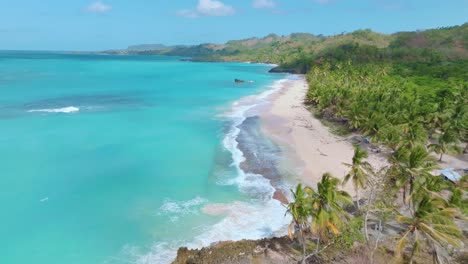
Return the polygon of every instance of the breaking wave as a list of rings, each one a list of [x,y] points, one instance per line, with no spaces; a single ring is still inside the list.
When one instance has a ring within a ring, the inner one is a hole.
[[[37,112],[54,113],[76,113],[80,111],[81,110],[77,107],[71,106],[62,108],[42,109],[37,109],[29,110],[26,112],[34,113],[32,112]]]

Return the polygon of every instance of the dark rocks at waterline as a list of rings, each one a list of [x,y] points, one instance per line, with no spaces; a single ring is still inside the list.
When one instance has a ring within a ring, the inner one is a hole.
[[[278,170],[278,161],[281,154],[281,149],[268,138],[263,135],[260,125],[260,120],[258,116],[246,118],[242,124],[238,126],[240,130],[237,140],[239,150],[243,153],[245,160],[240,165],[243,171],[250,174],[260,175],[269,180],[271,184],[275,189],[273,196],[273,198],[287,205],[288,201],[281,187],[285,186],[281,174]]]
[[[290,68],[282,66],[278,66],[269,70],[270,73],[282,73],[299,74],[305,74],[307,71],[303,69],[299,68]]]
[[[241,163],[241,167],[246,173],[258,174],[263,176],[271,181],[273,185],[278,185],[281,181],[281,177],[277,167],[278,160],[281,153],[281,151],[279,147],[266,137],[262,133],[260,125],[260,119],[257,115],[253,117],[249,117],[239,126],[240,132],[237,140],[239,144],[238,147],[244,155],[245,161]]]

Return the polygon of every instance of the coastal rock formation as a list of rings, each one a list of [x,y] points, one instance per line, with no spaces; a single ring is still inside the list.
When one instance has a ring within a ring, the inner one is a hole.
[[[221,242],[209,247],[198,250],[190,250],[184,247],[178,250],[177,257],[173,264],[209,264],[213,263],[238,264],[296,264],[300,259],[300,252],[291,247],[291,240],[287,237],[282,237],[280,238],[276,238],[257,240],[246,240],[234,242],[233,241]]]
[[[268,71],[271,73],[285,73],[298,74],[302,74],[306,73],[306,71],[299,68],[287,68],[282,66],[279,66],[275,67]]]

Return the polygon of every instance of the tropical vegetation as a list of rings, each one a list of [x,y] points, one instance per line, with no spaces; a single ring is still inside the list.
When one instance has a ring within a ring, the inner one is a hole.
[[[368,153],[364,150],[358,145],[355,145],[354,153],[351,164],[347,163],[343,163],[347,166],[351,168],[348,174],[346,174],[343,180],[343,184],[346,184],[351,178],[354,189],[356,193],[356,203],[358,208],[360,207],[360,203],[359,199],[358,190],[365,188],[368,180],[368,174],[372,169],[371,165],[367,161],[363,160],[368,157]]]
[[[299,239],[302,245],[303,253],[303,264],[306,260],[311,255],[307,256],[307,239],[314,237],[316,240],[316,251],[312,254],[317,254],[320,250],[321,242],[331,243],[335,237],[340,234],[346,220],[350,216],[344,211],[343,206],[347,204],[352,204],[352,200],[348,193],[339,189],[340,181],[329,173],[325,173],[322,177],[315,190],[309,187],[303,187],[300,183],[293,193],[294,197],[294,201],[287,206],[287,212],[291,215],[293,220],[290,226],[290,230],[289,234],[292,239],[294,230],[299,235]]]

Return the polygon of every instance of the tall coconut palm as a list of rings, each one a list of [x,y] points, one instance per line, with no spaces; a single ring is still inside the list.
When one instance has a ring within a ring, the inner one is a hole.
[[[306,254],[306,241],[304,233],[305,230],[309,229],[310,205],[308,194],[306,191],[309,188],[303,188],[301,184],[298,184],[295,191],[291,190],[294,200],[288,204],[286,213],[292,215],[292,221],[288,228],[289,237],[292,239],[294,237],[294,233],[298,233],[298,239],[302,245],[303,251],[304,261]]]
[[[370,164],[364,159],[368,158],[368,152],[362,149],[359,145],[354,145],[354,153],[351,164],[347,163],[342,163],[352,169],[346,175],[343,180],[343,185],[347,183],[350,179],[351,180],[356,193],[356,199],[358,208],[360,208],[359,201],[359,194],[358,192],[361,187],[361,189],[365,188],[366,184],[368,180],[368,172],[372,170]]]
[[[339,179],[335,178],[330,173],[324,173],[321,180],[317,185],[317,191],[311,189],[305,190],[309,193],[311,200],[311,230],[317,237],[317,251],[321,240],[326,240],[331,235],[338,235],[343,224],[344,219],[348,217],[342,206],[348,204],[352,204],[352,200],[350,196],[347,192],[339,190],[338,187],[340,183]]]
[[[409,187],[409,195],[411,196],[416,188],[420,187],[426,177],[432,177],[431,171],[437,168],[437,167],[433,159],[422,145],[418,145],[411,148],[401,148],[395,152],[392,158],[392,173],[396,174],[397,182],[398,186],[403,187],[403,197],[405,203],[406,201],[406,187]]]
[[[437,197],[433,198],[426,195],[419,202],[415,204],[415,211],[412,217],[400,215],[396,218],[400,223],[404,225],[405,229],[402,233],[396,245],[396,252],[398,257],[401,258],[406,245],[411,242],[411,251],[409,263],[412,263],[415,255],[419,250],[424,243],[431,248],[433,253],[433,259],[434,263],[440,263],[439,253],[439,249],[449,245],[456,246],[460,246],[460,240],[462,233],[454,222],[454,217],[458,211],[454,209],[445,207],[448,206],[443,199]]]

